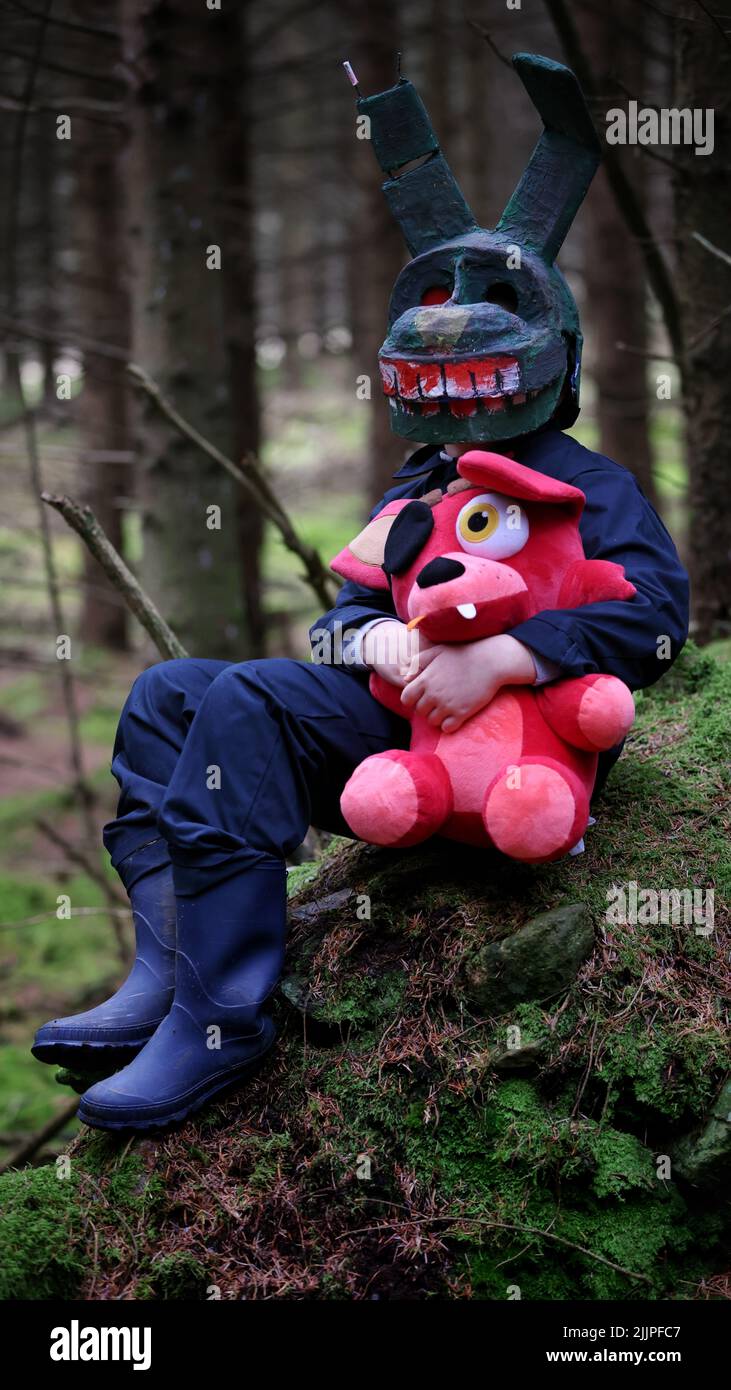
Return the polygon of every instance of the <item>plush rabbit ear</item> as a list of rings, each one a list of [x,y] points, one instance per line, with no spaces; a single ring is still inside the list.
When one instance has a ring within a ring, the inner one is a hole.
[[[522,176],[503,213],[496,230],[537,252],[549,266],[553,263],[587,191],[601,158],[601,147],[577,79],[570,69],[545,57],[523,53],[512,56],[513,65],[544,123],[544,129]]]
[[[389,590],[389,580],[383,568],[387,540],[396,517],[409,503],[410,499],[399,499],[388,504],[368,524],[330,563],[330,568],[345,578],[378,589]]]

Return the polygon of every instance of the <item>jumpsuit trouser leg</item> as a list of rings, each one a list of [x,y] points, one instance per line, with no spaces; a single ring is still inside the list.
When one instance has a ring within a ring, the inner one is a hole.
[[[370,754],[408,745],[409,725],[372,699],[364,672],[284,659],[270,659],[234,664],[186,660],[161,663],[138,678],[123,711],[112,768],[122,788],[118,816],[105,830],[105,843],[125,883],[171,860],[177,903],[176,997],[169,1015],[130,1067],[88,1090],[81,1103],[80,1118],[103,1127],[141,1127],[168,1123],[195,1109],[230,1080],[239,1080],[271,1044],[274,1032],[264,1007],[281,974],[286,928],[285,856],[301,843],[309,824],[348,834],[338,806],[342,788],[355,767]]]

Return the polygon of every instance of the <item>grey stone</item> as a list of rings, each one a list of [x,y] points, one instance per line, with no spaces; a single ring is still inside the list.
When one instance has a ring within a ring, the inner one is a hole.
[[[292,923],[310,923],[331,912],[340,910],[354,894],[353,889],[347,888],[334,892],[310,902],[291,904],[289,908],[289,918]]]
[[[501,1014],[517,1003],[554,997],[572,983],[581,965],[593,949],[594,935],[592,920],[587,907],[581,903],[563,905],[540,914],[503,940],[485,945],[468,958],[463,968],[463,977],[467,994],[471,1000],[489,1014]]]
[[[539,1064],[543,1054],[543,1046],[539,1043],[527,1043],[519,1047],[498,1049],[490,1055],[490,1064],[492,1068],[501,1073],[520,1073],[532,1070]]]
[[[714,1187],[727,1182],[731,1169],[731,1076],[726,1081],[710,1111],[704,1127],[699,1131],[681,1138],[671,1151],[674,1173],[685,1181],[700,1187]]]

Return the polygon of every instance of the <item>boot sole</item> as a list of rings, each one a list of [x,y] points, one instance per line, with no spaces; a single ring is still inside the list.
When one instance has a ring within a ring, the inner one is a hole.
[[[162,1020],[159,1020],[145,1038],[129,1043],[113,1043],[82,1041],[63,1041],[34,1044],[30,1049],[33,1056],[42,1063],[59,1065],[72,1069],[83,1070],[84,1062],[88,1063],[91,1069],[98,1069],[99,1062],[104,1065],[118,1061],[120,1068],[130,1062],[150,1040]]]
[[[174,1110],[154,1117],[131,1119],[117,1119],[89,1114],[82,1098],[77,1113],[77,1118],[83,1123],[93,1128],[121,1131],[147,1131],[153,1129],[166,1129],[185,1120],[215,1098],[235,1090],[256,1072],[273,1048],[276,1039],[272,1039],[271,1043],[256,1057],[241,1065],[234,1076],[230,1076],[209,1086],[195,1098]]]

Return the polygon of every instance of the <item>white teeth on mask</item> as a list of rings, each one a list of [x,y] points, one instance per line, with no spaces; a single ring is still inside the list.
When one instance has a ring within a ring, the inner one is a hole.
[[[475,604],[471,603],[466,603],[464,604],[457,605],[457,610],[465,619],[472,619],[476,617],[477,611]]]

